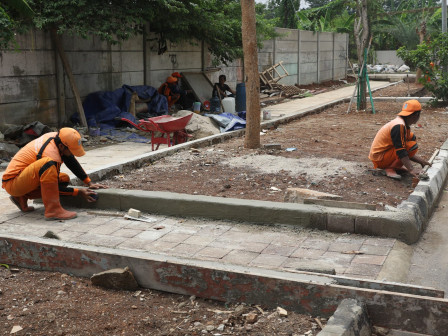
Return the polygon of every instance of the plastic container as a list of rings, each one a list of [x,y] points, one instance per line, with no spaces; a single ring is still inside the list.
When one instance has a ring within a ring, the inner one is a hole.
[[[267,110],[263,110],[263,120],[271,120],[271,112]]]
[[[201,109],[201,102],[194,102],[193,107],[193,111],[196,113],[200,113]]]
[[[210,103],[210,113],[220,113],[221,111],[221,107],[219,98],[216,96],[215,96],[211,98]]]
[[[236,85],[236,112],[246,111],[246,94],[245,83],[240,83]]]
[[[231,97],[227,97],[222,100],[222,104],[224,109],[224,112],[229,113],[236,114],[235,111],[235,98]]]

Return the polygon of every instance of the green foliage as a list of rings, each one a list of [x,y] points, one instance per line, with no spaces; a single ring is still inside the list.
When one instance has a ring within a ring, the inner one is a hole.
[[[300,0],[269,0],[267,7],[267,17],[273,19],[275,18],[278,26],[284,28],[297,29],[297,23],[298,21],[296,13],[300,10]]]
[[[419,45],[414,50],[410,50],[405,47],[402,47],[397,50],[397,55],[403,59],[409,66],[421,69],[424,75],[420,80],[427,90],[433,93],[435,101],[440,99],[447,103],[448,103],[448,33],[442,33],[433,40]]]
[[[331,1],[329,0],[306,0],[306,1],[310,8],[317,8],[322,7],[326,5]]]
[[[14,38],[14,29],[15,23],[10,17],[4,9],[0,7],[0,48],[6,48],[9,44]]]
[[[298,24],[298,29],[325,32],[323,31],[330,32],[349,33],[353,31],[353,21],[355,17],[355,14],[353,10],[351,1],[343,0],[334,0],[330,2],[326,1],[323,2],[328,3],[321,7],[302,10],[298,13],[300,20]]]
[[[410,49],[415,49],[420,42],[419,36],[416,29],[420,29],[423,23],[426,27],[426,31],[427,35],[432,35],[440,31],[441,21],[441,9],[436,10],[434,7],[440,5],[440,1],[434,0],[428,0],[424,1],[418,0],[401,1],[385,0],[383,6],[383,11],[377,11],[377,17],[372,28],[374,39],[374,44],[377,49],[397,49],[402,46],[406,46]]]
[[[184,41],[204,41],[209,47],[211,52],[219,62],[227,63],[234,60],[242,55],[241,22],[241,9],[239,0],[134,0],[130,1],[116,0],[27,0],[30,6],[34,12],[32,26],[41,30],[55,29],[58,34],[66,33],[86,38],[92,35],[98,36],[103,40],[115,44],[127,39],[134,35],[143,34],[147,21],[152,32],[156,33],[161,44],[168,40],[173,42]],[[8,18],[13,14],[12,7],[2,5],[4,9],[4,15],[0,17],[0,28],[4,28],[0,34],[0,42],[3,47],[8,44],[18,28],[25,28],[23,24],[10,19],[8,24]],[[275,35],[273,20],[267,20],[257,5],[257,34],[261,44],[262,38],[269,39]]]

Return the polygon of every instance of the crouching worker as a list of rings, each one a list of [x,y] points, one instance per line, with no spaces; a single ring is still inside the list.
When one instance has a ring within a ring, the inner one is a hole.
[[[77,213],[63,209],[60,203],[60,195],[70,195],[75,196],[79,194],[89,202],[95,201],[95,193],[92,189],[106,188],[100,184],[93,184],[75,157],[79,157],[85,154],[81,141],[81,136],[74,128],[63,128],[56,132],[47,133],[27,144],[13,157],[2,177],[2,187],[11,195],[10,200],[23,212],[34,211],[33,207],[28,206],[27,200],[42,198],[45,209],[45,220],[68,220],[76,217]],[[83,181],[88,188],[75,188],[69,187],[69,176],[59,171],[63,162],[77,177]]]
[[[432,166],[429,162],[416,155],[418,148],[415,135],[410,131],[410,126],[418,122],[421,111],[421,104],[416,100],[410,100],[405,102],[400,113],[398,113],[397,117],[383,126],[376,135],[371,146],[369,157],[375,168],[380,168],[385,170],[388,177],[399,180],[401,179],[401,175],[397,174],[397,170],[402,170],[407,171],[413,176],[418,178],[420,170],[413,167],[411,161],[418,163],[423,167],[426,165]]]

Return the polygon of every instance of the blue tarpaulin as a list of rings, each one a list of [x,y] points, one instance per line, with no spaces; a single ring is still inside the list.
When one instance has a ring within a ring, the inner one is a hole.
[[[89,94],[84,100],[83,105],[85,116],[89,127],[98,127],[103,130],[123,125],[123,121],[117,121],[117,118],[124,118],[133,122],[137,122],[136,118],[128,112],[133,91],[137,93],[140,99],[151,99],[148,103],[148,111],[151,116],[156,116],[163,115],[168,113],[168,106],[166,97],[159,94],[155,88],[150,86],[134,86],[125,85],[114,91],[100,91]],[[76,111],[71,119],[73,123],[80,123],[79,115]]]
[[[215,114],[205,114],[207,115],[204,115],[209,117],[217,123],[220,127],[220,129],[221,133],[235,130],[245,128],[246,126],[246,121],[238,116],[235,115],[231,113],[222,113],[217,115]]]

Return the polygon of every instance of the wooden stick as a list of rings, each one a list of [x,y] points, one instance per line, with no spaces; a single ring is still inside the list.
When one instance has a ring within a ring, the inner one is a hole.
[[[79,92],[72,72],[67,58],[58,35],[55,28],[50,30],[52,39],[60,57],[66,74],[68,77],[71,88],[75,99],[78,112],[80,116],[81,125],[84,127],[88,127],[87,123]]]
[[[316,321],[322,331],[323,327],[324,328],[319,318],[315,318],[314,320]]]

